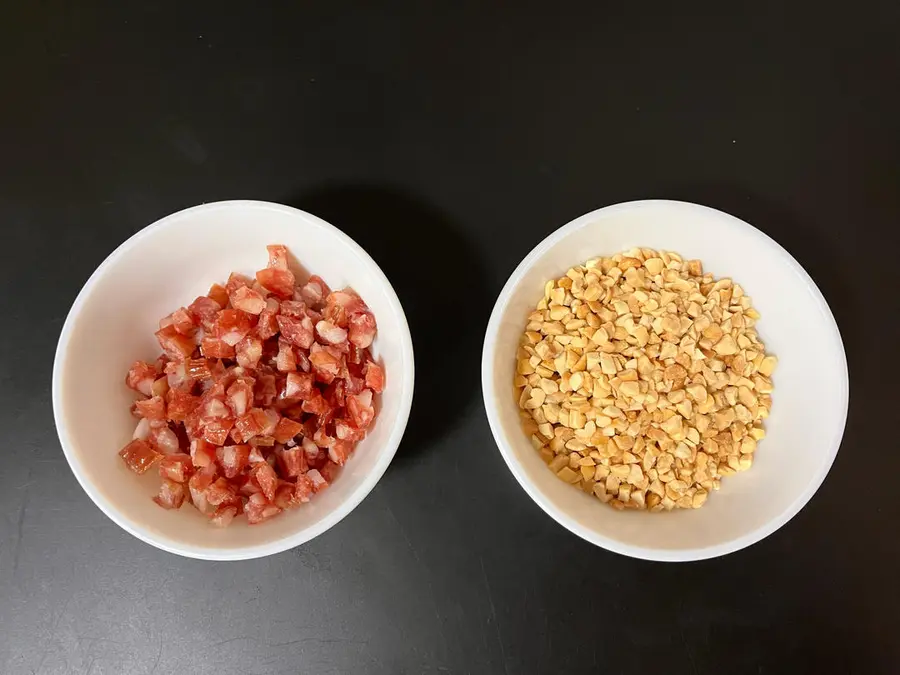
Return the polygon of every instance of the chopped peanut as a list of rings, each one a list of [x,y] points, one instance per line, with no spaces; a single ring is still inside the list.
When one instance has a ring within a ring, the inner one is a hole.
[[[638,509],[656,512],[678,508],[699,508],[720,485],[720,477],[750,469],[758,443],[765,437],[763,422],[769,414],[776,357],[768,354],[755,329],[759,316],[742,287],[704,272],[700,260],[685,261],[676,253],[634,249],[608,258],[594,259],[545,284],[543,297],[528,319],[520,345],[514,384],[525,427],[534,446],[557,476],[618,510]]]

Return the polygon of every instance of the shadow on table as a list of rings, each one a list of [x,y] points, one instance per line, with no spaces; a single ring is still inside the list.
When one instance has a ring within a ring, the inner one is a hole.
[[[317,215],[344,231],[365,249],[385,272],[401,301],[410,327],[415,355],[416,373],[415,395],[409,423],[397,456],[397,462],[413,458],[448,431],[480,393],[479,368],[482,336],[489,315],[491,299],[485,296],[483,268],[473,246],[445,213],[415,196],[397,188],[363,184],[328,186],[293,195],[285,203]]]

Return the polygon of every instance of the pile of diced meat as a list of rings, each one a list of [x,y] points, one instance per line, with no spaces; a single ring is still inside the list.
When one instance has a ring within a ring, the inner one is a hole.
[[[255,280],[233,273],[224,287],[215,283],[207,294],[161,320],[156,336],[164,352],[154,364],[138,361],[129,370],[125,384],[145,396],[134,404],[132,413],[139,418],[133,440],[119,452],[129,469],[141,475],[156,464],[163,482],[155,501],[166,509],[178,509],[186,500],[218,526],[227,526],[236,515],[246,513],[248,524],[260,523],[288,509],[303,504],[328,485],[375,420],[373,395],[384,390],[384,369],[372,360],[369,349],[377,330],[374,316],[360,297],[350,289],[333,291],[316,275],[300,286],[288,266],[288,253],[283,245],[268,246],[269,266],[257,272]]]

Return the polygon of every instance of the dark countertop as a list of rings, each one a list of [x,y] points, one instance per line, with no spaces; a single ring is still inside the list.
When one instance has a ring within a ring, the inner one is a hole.
[[[11,674],[535,673],[696,674],[897,673],[900,669],[895,613],[900,594],[897,408],[897,224],[900,217],[900,6],[896,1],[728,3],[707,1],[693,7],[667,3],[443,3],[285,3],[281,10],[250,2],[5,3],[0,10],[0,221],[3,231],[0,362],[0,673]],[[546,234],[582,213],[610,203],[649,197],[685,199],[723,209],[761,228],[789,250],[818,282],[843,332],[851,376],[851,406],[844,443],[830,476],[808,506],[782,530],[747,550],[716,560],[680,565],[636,561],[590,546],[554,523],[521,491],[496,451],[482,410],[478,371],[482,335],[493,300],[516,263]],[[373,493],[345,521],[307,545],[264,560],[212,564],[178,558],[143,544],[115,526],[88,500],[66,465],[52,424],[50,381],[54,345],[71,302],[94,268],[125,238],[165,214],[199,202],[252,197],[287,203],[315,212],[353,235],[385,269],[405,305],[417,350],[418,384],[411,422],[396,459]]]

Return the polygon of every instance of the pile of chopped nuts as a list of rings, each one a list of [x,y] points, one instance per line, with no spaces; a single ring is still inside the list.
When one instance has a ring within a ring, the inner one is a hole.
[[[629,508],[657,511],[703,506],[711,490],[719,490],[721,477],[751,468],[758,441],[766,435],[761,422],[769,415],[775,357],[767,354],[753,326],[759,317],[739,284],[703,273],[700,260],[685,261],[677,254],[641,248],[584,263],[545,285],[544,296],[530,316],[518,352],[515,385],[523,422],[535,448],[558,478],[577,486],[619,510]]]

